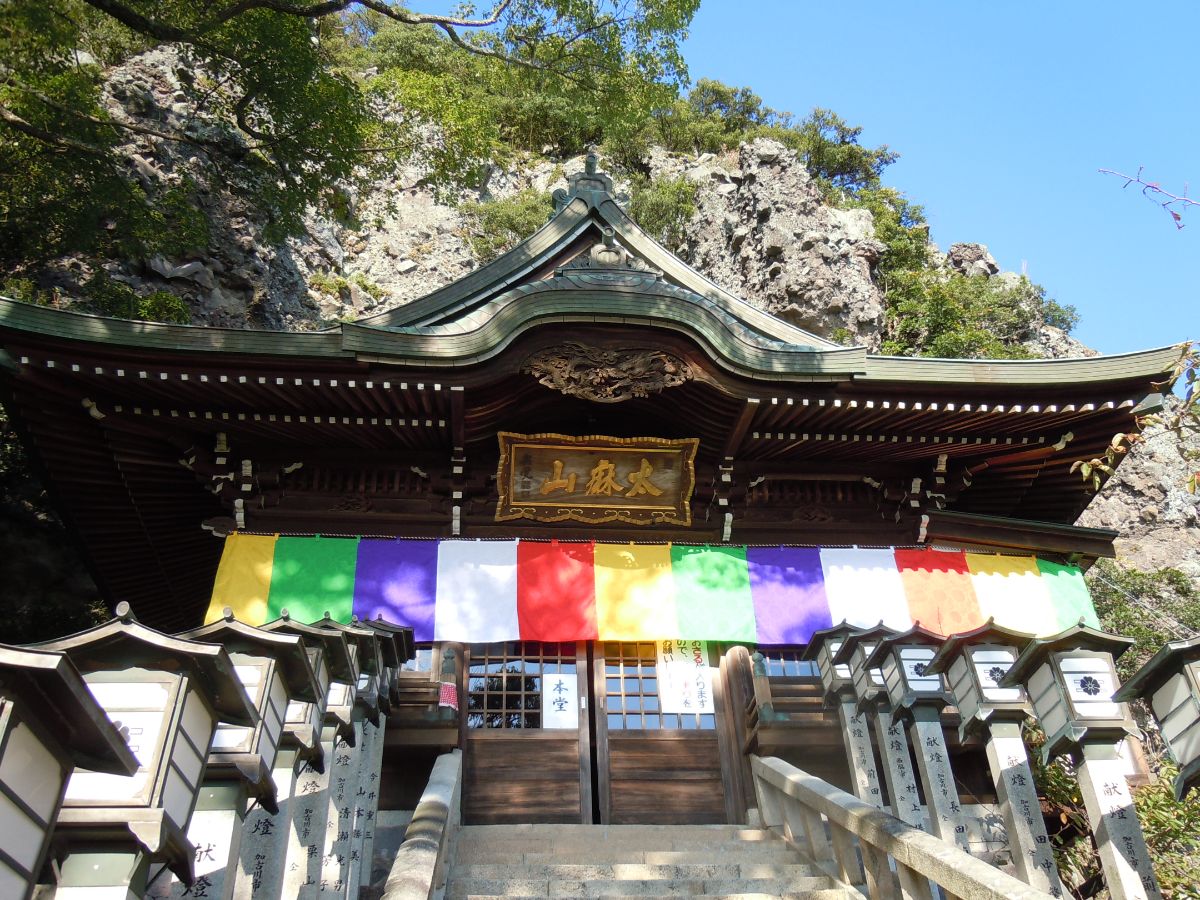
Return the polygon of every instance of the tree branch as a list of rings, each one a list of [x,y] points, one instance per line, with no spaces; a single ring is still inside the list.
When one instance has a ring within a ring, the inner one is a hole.
[[[1143,167],[1139,167],[1136,175],[1132,176],[1109,169],[1103,169],[1097,170],[1102,174],[1111,175],[1125,179],[1124,189],[1134,184],[1141,185],[1141,194],[1153,203],[1166,211],[1171,217],[1177,229],[1186,227],[1181,213],[1171,207],[1177,205],[1184,208],[1200,206],[1200,201],[1188,197],[1186,184],[1183,194],[1177,195],[1163,189],[1158,183],[1145,181],[1142,177]]]
[[[0,123],[10,128],[58,150],[60,152],[71,150],[106,159],[110,156],[109,151],[105,148],[98,147],[48,132],[32,124],[4,106],[0,104]]]

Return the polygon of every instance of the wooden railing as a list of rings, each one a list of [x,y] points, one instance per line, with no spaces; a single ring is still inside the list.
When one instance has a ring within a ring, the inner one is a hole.
[[[1034,888],[951,845],[775,757],[750,756],[754,785],[763,825],[777,830],[828,873],[848,885],[859,886],[870,900],[933,900],[932,885],[939,886],[947,897],[977,900],[1051,900],[1051,896]]]

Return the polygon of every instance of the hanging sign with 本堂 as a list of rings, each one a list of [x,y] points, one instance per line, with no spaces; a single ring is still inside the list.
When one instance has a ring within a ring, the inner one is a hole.
[[[666,713],[689,714],[711,714],[715,712],[713,697],[713,667],[708,665],[708,645],[706,641],[692,640],[664,639],[657,642],[657,675],[661,712]]]
[[[694,485],[694,462],[699,439],[619,438],[598,436],[574,437],[555,434],[528,435],[499,432],[499,449],[497,521],[527,518],[544,522],[571,520],[592,523],[613,521],[650,525],[668,524],[689,525],[691,521],[690,501]]]
[[[542,675],[542,693],[541,700],[543,729],[579,729],[578,710],[578,689],[577,676],[573,673],[559,673]]]

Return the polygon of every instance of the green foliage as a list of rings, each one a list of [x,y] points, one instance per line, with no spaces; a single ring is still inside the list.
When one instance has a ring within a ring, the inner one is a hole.
[[[468,219],[467,240],[479,262],[489,262],[534,232],[548,220],[553,210],[552,200],[549,195],[532,189],[525,189],[511,197],[478,203],[463,204],[462,211]]]
[[[1020,342],[1030,335],[1036,317],[1029,303],[1034,288],[1024,279],[1016,286],[1004,286],[985,276],[967,276],[928,270],[910,270],[894,272],[888,280],[886,334],[882,352],[893,355],[963,358],[1023,359],[1033,356]]]
[[[1088,573],[1088,585],[1102,625],[1106,630],[1134,638],[1137,643],[1117,661],[1118,673],[1125,681],[1166,642],[1186,636],[1186,632],[1200,633],[1200,591],[1186,574],[1176,569],[1168,568],[1146,571],[1123,567],[1109,560],[1099,560]]]
[[[1164,759],[1155,782],[1134,789],[1134,799],[1138,815],[1154,865],[1155,872],[1164,895],[1168,898],[1196,898],[1200,889],[1200,795],[1194,792],[1181,803],[1175,800],[1172,784],[1179,771],[1177,765]]]
[[[496,22],[434,28],[398,5],[364,11],[358,4],[332,5],[314,18],[307,8],[256,0],[221,0],[200,4],[177,0],[106,0],[103,13],[92,0],[10,0],[0,38],[5,74],[0,93],[0,270],[8,271],[61,254],[77,252],[111,258],[179,255],[207,244],[207,225],[192,183],[144,187],[129,164],[137,143],[160,142],[183,149],[217,170],[220,181],[267,219],[265,237],[271,241],[299,233],[308,206],[337,211],[343,187],[408,162],[421,163],[436,188],[473,182],[486,164],[515,149],[578,151],[591,141],[632,134],[687,80],[679,45],[699,0],[519,0],[505,6]],[[101,102],[102,68],[125,62],[137,53],[165,43],[180,49],[186,67],[180,70],[191,109],[186,123],[177,123],[147,97],[130,98],[145,115],[135,124],[113,119]]]
[[[145,296],[139,295],[132,287],[113,279],[103,270],[97,270],[82,287],[83,306],[87,311],[110,317],[182,324],[187,324],[191,319],[188,307],[182,299],[167,291],[157,290]]]
[[[829,195],[878,187],[881,172],[899,157],[885,146],[870,149],[859,144],[863,128],[850,125],[829,109],[815,108],[805,119],[797,120],[791,113],[778,111],[764,105],[761,98],[747,87],[733,87],[714,80],[700,79],[685,98],[662,107],[654,115],[653,121],[642,137],[642,144],[657,143],[672,151],[686,153],[719,152],[733,149],[740,143],[762,137],[774,138],[796,152],[811,174]],[[636,145],[615,148],[625,159],[636,152]]]
[[[638,177],[633,180],[629,214],[642,228],[660,243],[669,248],[676,248],[684,242],[688,223],[696,211],[697,184],[683,176],[675,179],[658,178],[654,180]]]
[[[1058,328],[1065,332],[1069,333],[1075,328],[1079,321],[1079,313],[1075,306],[1070,304],[1061,304],[1051,299],[1044,299],[1042,306],[1042,316],[1045,324]]]
[[[865,208],[872,213],[875,235],[887,248],[878,265],[877,270],[886,290],[888,277],[896,273],[924,270],[928,264],[928,227],[921,207],[912,203],[900,192],[892,188],[876,187],[860,189],[841,198],[841,205],[850,208]]]

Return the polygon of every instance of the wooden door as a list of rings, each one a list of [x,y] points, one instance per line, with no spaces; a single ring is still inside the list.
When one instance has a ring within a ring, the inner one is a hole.
[[[721,718],[727,714],[720,678],[713,678],[716,713],[705,714],[663,713],[657,666],[657,646],[651,642],[606,642],[593,645],[593,693],[598,817],[603,824],[685,824],[722,823],[733,820],[732,792],[727,790],[730,776],[723,777],[723,769],[730,773],[738,763],[721,727]],[[709,657],[707,664],[714,665],[717,660]]]
[[[464,824],[557,823],[591,823],[593,818],[590,724],[587,699],[589,679],[588,647],[585,643],[548,644],[528,642],[508,642],[466,647],[463,813]],[[553,687],[572,681],[576,695],[574,728],[562,727],[561,714],[554,718],[547,707],[554,703]]]

